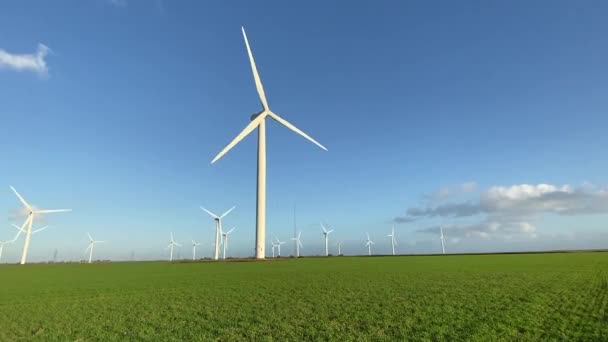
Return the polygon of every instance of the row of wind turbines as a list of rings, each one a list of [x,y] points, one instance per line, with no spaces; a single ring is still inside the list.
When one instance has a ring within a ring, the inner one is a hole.
[[[256,88],[262,109],[252,115],[250,123],[227,145],[212,159],[211,164],[216,162],[248,135],[257,129],[258,133],[257,162],[256,236],[255,259],[264,259],[266,255],[265,251],[266,237],[266,119],[270,118],[313,143],[327,152],[327,148],[286,120],[275,113],[270,109],[249,42],[244,28],[242,26],[242,32]],[[31,236],[43,229],[33,230],[33,225],[35,217],[50,213],[64,212],[71,211],[71,209],[41,210],[30,206],[11,185],[11,187],[25,208],[27,218],[19,230],[16,237],[12,240],[0,243],[0,254],[5,244],[15,242],[21,233],[25,234],[24,246],[20,264],[26,263]],[[234,229],[224,233],[221,228],[221,220],[232,211],[234,207],[223,214],[218,216],[201,207],[205,211],[216,221],[214,260],[219,260],[219,249],[222,236],[224,240],[224,258],[227,247],[228,236]],[[94,244],[102,242],[93,240],[89,234],[89,244],[87,248],[90,262],[92,259]],[[325,242],[325,254],[328,255],[328,236],[333,230],[328,230],[322,225]],[[173,248],[180,245],[175,242],[171,233],[171,240],[167,248],[171,250],[169,260],[173,260]],[[296,254],[299,256],[302,245],[298,235],[296,239]],[[276,241],[272,242],[273,250],[277,249],[280,256],[280,246],[285,242]],[[368,234],[366,244],[370,256],[372,247],[375,243],[371,241]],[[396,244],[393,229],[391,240],[393,255]],[[193,256],[197,245],[193,240]],[[445,249],[442,234],[442,248],[445,254]],[[341,242],[338,246],[341,255]]]
[[[5,244],[15,243],[23,233],[25,237],[24,245],[20,263],[25,264],[27,260],[29,245],[32,236],[48,228],[48,225],[34,230],[33,228],[35,218],[44,214],[71,211],[71,209],[42,210],[32,206],[18,193],[14,187],[9,186],[24,206],[22,210],[27,217],[22,226],[11,225],[18,231],[13,239],[5,241],[0,241],[0,262]],[[226,253],[228,246],[229,236],[235,230],[235,226],[228,231],[224,231],[222,227],[222,219],[224,218],[236,208],[234,206],[219,216],[203,207],[201,207],[216,223],[213,260],[219,260],[220,247],[222,247],[222,258],[226,260]],[[88,259],[88,263],[92,263],[95,244],[106,242],[104,241],[96,240],[87,232],[88,240],[88,244],[85,253],[89,254]],[[321,222],[322,233],[324,241],[325,251],[325,256],[329,256],[329,235],[334,232],[334,229],[329,229]],[[271,241],[273,258],[281,256],[281,247],[287,241],[280,241],[276,236]],[[301,239],[302,231],[292,238],[295,244],[295,256],[300,257],[303,246]],[[181,247],[182,245],[175,241],[172,232],[170,234],[170,241],[166,248],[170,250],[169,261],[173,261],[174,251],[175,246]],[[395,247],[398,245],[396,237],[394,225],[387,236],[390,240],[392,255],[396,255]],[[368,255],[372,255],[372,246],[376,244],[371,239],[369,233],[366,233],[366,237],[365,246],[368,250]],[[442,249],[442,253],[445,254],[445,237],[443,231],[443,227],[440,227],[440,237]],[[196,247],[202,244],[192,240],[192,259],[196,261]],[[342,255],[342,243],[341,241],[336,244],[338,249],[338,255]]]

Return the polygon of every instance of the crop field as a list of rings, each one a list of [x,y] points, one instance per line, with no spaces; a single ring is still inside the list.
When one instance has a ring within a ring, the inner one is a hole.
[[[260,262],[213,262],[181,263],[155,262],[98,264],[14,265],[0,266],[0,340],[69,341],[133,341],[148,340],[171,341],[214,340],[286,341],[321,340],[412,340],[447,341],[461,340],[486,341],[508,340],[515,341],[563,340],[608,341],[608,252],[539,254],[381,257],[344,257],[288,259]]]

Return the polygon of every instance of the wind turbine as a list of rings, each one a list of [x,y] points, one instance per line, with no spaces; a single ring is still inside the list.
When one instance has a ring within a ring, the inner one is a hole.
[[[172,261],[173,259],[173,254],[174,246],[178,246],[181,247],[182,245],[174,241],[174,240],[172,232],[171,233],[171,238],[170,243],[166,248],[166,249],[170,248],[170,260],[168,261]]]
[[[301,232],[302,234],[301,230],[296,237],[290,239],[295,241],[296,249],[296,257],[300,257],[300,248],[304,247],[303,246],[300,239],[301,237]]]
[[[89,264],[92,263],[92,258],[94,246],[97,243],[102,243],[106,241],[95,241],[88,232],[87,234],[89,238],[88,246],[85,252],[88,251],[89,253],[89,258],[88,262]]]
[[[276,246],[278,250],[278,255],[276,256],[280,257],[281,255],[281,245],[287,243],[283,241],[280,241],[275,235],[276,242]]]
[[[226,257],[226,251],[228,243],[228,237],[235,229],[235,227],[233,227],[233,228],[226,232],[223,232],[222,230],[222,236],[224,241],[223,250],[223,258],[225,261]]]
[[[7,244],[13,243],[16,240],[10,240],[6,241],[0,241],[0,262],[2,257],[4,245]]]
[[[367,234],[367,240],[365,245],[368,247],[368,255],[371,256],[371,246],[376,243],[374,243],[374,242],[370,240],[370,238],[369,233],[365,233]]]
[[[334,231],[333,229],[328,231],[321,221],[321,223],[320,223],[323,230],[324,239],[325,241],[325,256],[328,256],[328,235]]]
[[[24,198],[16,191],[14,187],[10,186],[11,189],[15,194],[23,205],[27,213],[27,218],[23,226],[27,226],[27,230],[23,231],[24,227],[19,229],[26,234],[25,239],[23,251],[21,259],[20,264],[25,264],[26,262],[29,246],[32,233],[32,227],[35,216],[39,216],[43,214],[53,213],[60,212],[67,212],[72,210],[70,209],[44,210],[37,209],[26,202]],[[43,230],[42,228],[37,231]]]
[[[273,119],[289,129],[297,133],[318,146],[324,150],[327,150],[324,146],[293,125],[270,110],[254,59],[244,28],[242,30],[256,87],[262,107],[261,111],[252,115],[250,123],[244,128],[242,132],[233,139],[211,162],[212,165],[223,156],[256,128],[258,129],[257,191],[256,234],[256,259],[265,259],[266,211],[266,123],[265,119],[269,117]]]
[[[218,216],[201,206],[200,208],[204,211],[206,212],[215,220],[216,224],[215,248],[214,253],[214,260],[218,260],[219,258],[220,237],[222,224],[222,219],[231,212],[231,211],[236,208],[234,206],[230,209],[224,213],[222,215]]]
[[[444,227],[440,226],[440,236],[442,248],[442,254],[445,254],[445,248],[444,239],[443,228]]]
[[[192,239],[193,254],[192,259],[193,261],[196,260],[196,247],[202,244],[200,243],[198,243],[193,240]]]
[[[394,225],[393,224],[391,234],[387,235],[387,236],[391,238],[392,254],[393,255],[395,255],[395,248],[397,245],[397,241],[396,241]]]
[[[274,240],[271,240],[272,250],[272,257],[275,258],[275,248],[280,245],[277,242],[276,244]]]
[[[338,251],[338,256],[342,255],[341,252],[341,245],[344,243],[341,241],[337,243]]]

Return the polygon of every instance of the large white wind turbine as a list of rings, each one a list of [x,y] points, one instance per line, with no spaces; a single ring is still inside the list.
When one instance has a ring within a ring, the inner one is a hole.
[[[322,224],[324,223],[320,223],[322,228],[325,242],[325,256],[328,256],[328,235],[334,231],[333,229],[328,231],[324,225]]]
[[[312,142],[321,148],[327,150],[325,147],[296,127],[270,110],[249,43],[244,28],[242,30],[251,66],[256,87],[261,103],[262,107],[261,111],[252,115],[251,121],[240,134],[231,141],[211,162],[213,164],[255,129],[258,128],[258,149],[257,153],[258,157],[257,172],[257,202],[256,225],[256,259],[265,259],[266,212],[266,123],[265,119],[269,117]]]
[[[171,235],[171,239],[169,244],[166,248],[166,249],[170,248],[170,257],[169,261],[172,261],[173,259],[173,254],[174,246],[178,246],[181,247],[182,245],[174,241],[173,235],[171,231],[170,237]]]
[[[301,238],[301,234],[302,232],[300,231],[297,236],[298,237],[291,238],[291,240],[294,240],[296,245],[296,257],[299,257],[300,255],[300,248],[304,247],[303,246],[300,239]]]
[[[371,247],[374,243],[375,244],[370,238],[369,233],[365,233],[367,234],[367,238],[365,246],[369,247],[368,248],[368,255],[371,256]]]
[[[196,247],[201,245],[201,243],[198,243],[193,240],[192,239],[193,254],[192,259],[193,261],[196,260]]]
[[[89,264],[92,263],[92,259],[94,246],[96,243],[103,243],[106,241],[97,241],[93,239],[89,233],[87,233],[89,239],[88,246],[86,250],[87,251],[89,252],[89,257],[88,262]]]
[[[27,226],[24,232],[25,234],[25,239],[23,251],[21,259],[20,264],[25,264],[26,262],[29,246],[32,233],[32,228],[33,222],[35,217],[44,214],[60,212],[67,212],[72,210],[70,209],[44,210],[37,209],[29,204],[25,200],[11,185],[10,187],[15,194],[23,205],[26,212],[27,218],[23,226]],[[23,231],[23,227],[19,229]],[[38,231],[43,230],[39,229]]]
[[[395,255],[395,248],[397,245],[397,243],[395,233],[394,224],[392,227],[391,234],[387,235],[387,236],[391,238],[392,254],[393,255]]]
[[[226,257],[226,251],[228,244],[228,238],[231,233],[235,230],[235,227],[233,227],[233,228],[226,232],[221,231],[223,239],[223,258],[225,261]]]
[[[222,215],[218,216],[201,206],[200,208],[204,211],[206,212],[215,220],[216,224],[215,246],[214,255],[214,260],[218,260],[219,258],[219,248],[221,243],[220,239],[220,235],[222,231],[221,226],[222,228],[222,219],[226,216],[233,210],[236,208],[234,207],[233,207],[224,213]]]
[[[442,248],[442,254],[445,254],[445,248],[444,239],[443,228],[444,227],[440,226],[440,236]]]

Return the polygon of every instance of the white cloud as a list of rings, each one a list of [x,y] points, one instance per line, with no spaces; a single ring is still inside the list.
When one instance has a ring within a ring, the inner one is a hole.
[[[568,216],[608,213],[608,190],[588,184],[578,187],[567,185],[558,186],[547,184],[530,185],[525,183],[511,186],[494,186],[480,193],[478,200],[468,200],[434,203],[419,207],[411,207],[406,210],[406,215],[394,219],[398,224],[426,219],[438,218],[447,219],[469,218],[468,221],[478,217],[479,221],[474,223],[445,226],[446,232],[449,231],[453,237],[469,237],[488,238],[492,236],[499,236],[507,238],[514,236],[526,236],[532,239],[538,235],[533,222],[545,214]],[[419,230],[421,232],[437,234],[438,227],[432,227]]]
[[[37,52],[33,54],[12,54],[0,48],[0,68],[6,68],[21,71],[30,71],[45,75],[48,73],[48,68],[45,59],[50,50],[48,47],[43,44],[38,44]]]

